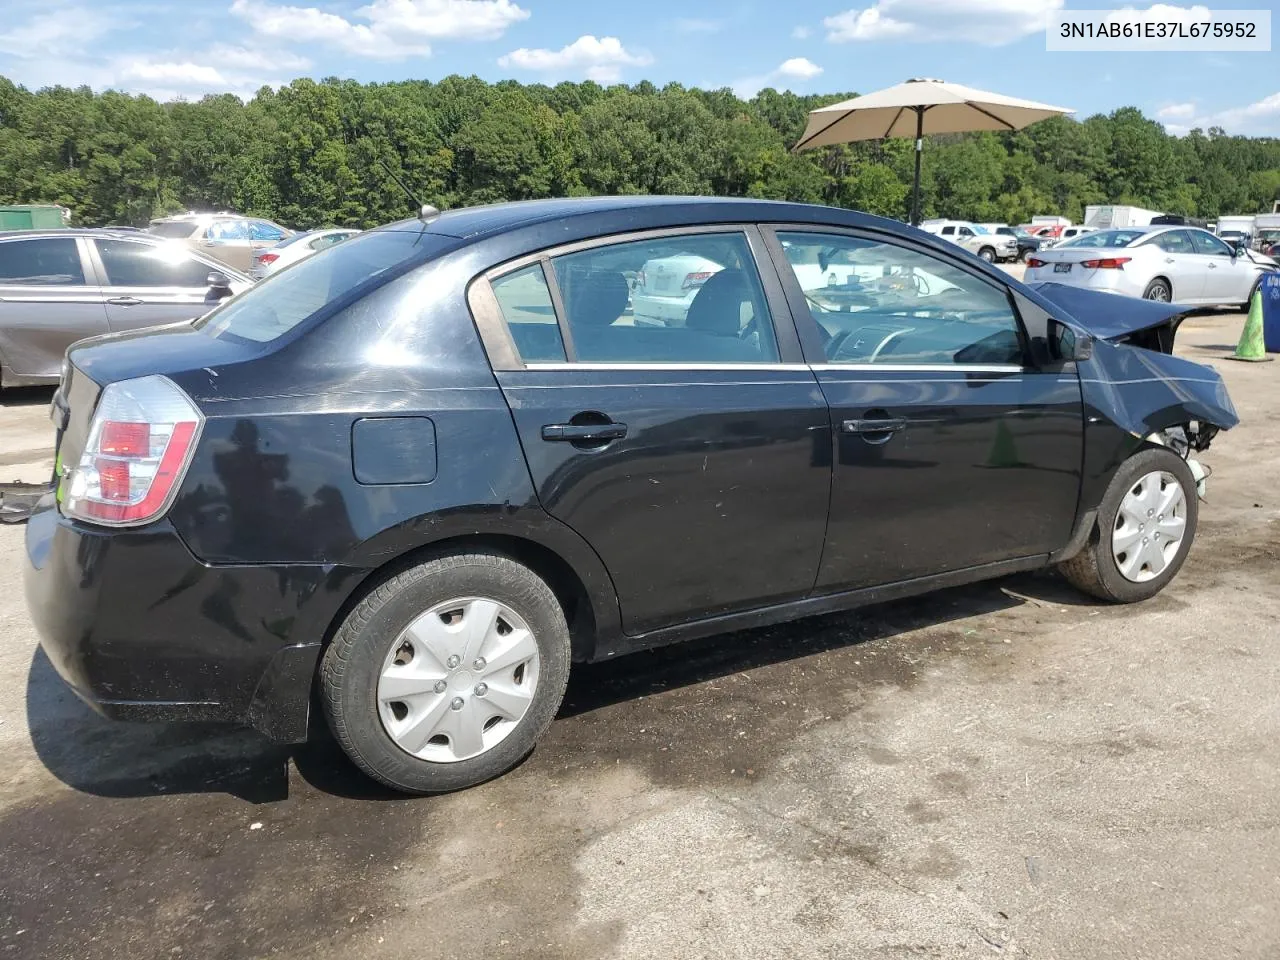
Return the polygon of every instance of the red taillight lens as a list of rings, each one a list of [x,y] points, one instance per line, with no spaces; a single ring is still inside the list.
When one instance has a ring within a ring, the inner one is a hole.
[[[691,272],[686,275],[682,284],[682,289],[688,289],[701,286],[713,275],[714,271],[700,271],[698,272]]]
[[[279,254],[273,253],[259,253],[256,258],[259,264],[264,265],[268,265],[279,259]]]
[[[1081,266],[1094,269],[1123,269],[1124,264],[1130,262],[1132,258],[1126,257],[1119,257],[1115,258],[1102,258],[1082,261]]]
[[[1039,268],[1047,265],[1047,262],[1034,257],[1028,257],[1026,261],[1026,266],[1029,268]]]
[[[79,519],[111,525],[126,526],[147,523],[162,515],[174,494],[194,448],[203,419],[188,397],[166,377],[151,376],[107,385],[103,392],[89,432],[89,438],[78,464],[58,494],[65,513]]]

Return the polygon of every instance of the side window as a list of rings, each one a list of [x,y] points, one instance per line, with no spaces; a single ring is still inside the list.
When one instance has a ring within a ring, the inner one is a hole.
[[[954,226],[944,226],[941,230],[941,235],[946,236],[951,236],[955,235],[956,229]]]
[[[1190,234],[1196,253],[1230,258],[1233,252],[1231,247],[1217,237],[1203,231],[1191,231]]]
[[[814,320],[822,330],[827,361],[838,364],[1022,364],[1023,352],[1019,324],[1006,291],[943,260],[885,241],[839,235],[781,232],[777,235]]]
[[[964,237],[968,237],[975,236],[973,232],[970,228],[966,227],[961,227],[958,232],[960,236]]]
[[[1168,253],[1189,254],[1196,252],[1186,230],[1173,230],[1157,235],[1153,242],[1161,249]]]
[[[272,241],[277,242],[284,239],[285,235],[282,229],[265,221],[250,221],[248,225],[250,238],[255,241]]]
[[[551,259],[577,361],[589,362],[672,363],[749,363],[777,361],[779,355],[771,315],[745,234],[735,232],[719,234],[684,234],[595,247]]]
[[[541,264],[537,263],[493,280],[491,286],[517,351],[524,362],[565,362],[566,355],[559,326]]]
[[[72,237],[56,238],[23,239],[0,243],[0,284],[55,286],[84,285],[85,280],[76,239]]]
[[[203,288],[207,286],[207,279],[213,268],[190,257],[183,248],[175,245],[153,245],[121,240],[94,240],[106,274],[106,285],[122,287],[186,287]]]
[[[215,242],[229,242],[240,241],[249,239],[247,224],[243,221],[235,220],[214,221],[206,232],[206,239]]]

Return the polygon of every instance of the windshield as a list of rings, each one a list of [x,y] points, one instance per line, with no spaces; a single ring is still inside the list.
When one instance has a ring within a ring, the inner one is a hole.
[[[257,342],[267,342],[285,334],[321,309],[366,284],[372,288],[377,277],[410,259],[421,259],[424,251],[437,251],[449,238],[414,230],[372,231],[332,246],[255,285],[196,322],[195,326],[216,337],[224,334]]]
[[[1103,230],[1078,235],[1068,240],[1059,243],[1055,249],[1070,247],[1109,247],[1116,248],[1128,246],[1132,243],[1145,235],[1144,231],[1136,230]]]
[[[154,235],[171,239],[184,239],[190,236],[196,229],[198,225],[195,221],[187,220],[181,221],[167,221],[152,223],[147,231]]]
[[[986,228],[977,224],[973,225],[973,229],[977,234],[984,235],[989,234],[990,231]]]

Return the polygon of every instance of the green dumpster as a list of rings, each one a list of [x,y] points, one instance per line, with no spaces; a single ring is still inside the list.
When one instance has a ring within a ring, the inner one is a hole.
[[[12,205],[0,205],[0,230],[49,229],[65,227],[64,208],[50,204],[14,204]]]

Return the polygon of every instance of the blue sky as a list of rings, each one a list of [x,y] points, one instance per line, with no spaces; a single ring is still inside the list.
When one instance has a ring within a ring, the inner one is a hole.
[[[1234,133],[1280,136],[1280,53],[1048,53],[1044,25],[1056,9],[1119,8],[1105,0],[655,0],[622,3],[605,0],[154,0],[0,0],[0,74],[32,88],[58,83],[121,89],[168,99],[228,91],[247,97],[263,84],[279,85],[299,76],[339,76],[371,81],[441,77],[454,73],[545,82],[591,78],[602,82],[677,81],[690,86],[731,87],[747,97],[765,85],[805,92],[870,91],[915,76],[927,76],[1075,108],[1079,117],[1135,104],[1175,133],[1217,124]],[[1225,0],[1215,8],[1274,9],[1276,2]],[[1155,4],[1154,15],[1184,15],[1195,7]]]

